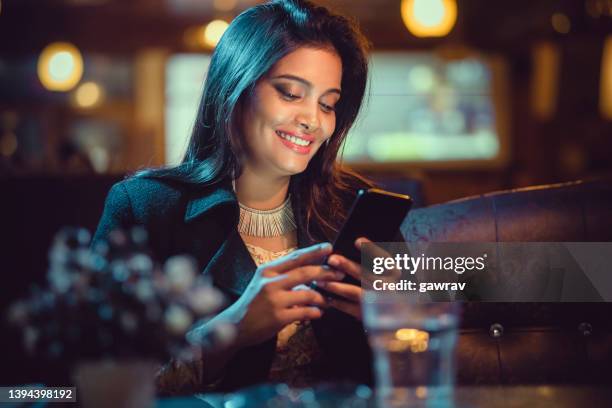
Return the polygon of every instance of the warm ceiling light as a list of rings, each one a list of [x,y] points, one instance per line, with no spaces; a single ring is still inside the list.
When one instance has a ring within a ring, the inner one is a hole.
[[[80,52],[73,44],[59,42],[48,45],[42,52],[38,61],[38,75],[41,82],[46,89],[54,91],[68,91],[75,87],[82,77],[83,71],[83,60]]]
[[[457,17],[457,5],[456,0],[402,0],[401,5],[401,15],[405,25],[412,34],[418,37],[441,37],[447,35],[455,25]]]
[[[98,106],[102,102],[104,95],[103,90],[101,86],[94,82],[85,82],[78,87],[75,92],[74,96],[74,100],[77,106],[81,108],[92,108]]]
[[[214,48],[217,44],[221,38],[223,34],[229,25],[226,21],[222,20],[214,20],[207,24],[204,30],[204,44],[210,48]]]

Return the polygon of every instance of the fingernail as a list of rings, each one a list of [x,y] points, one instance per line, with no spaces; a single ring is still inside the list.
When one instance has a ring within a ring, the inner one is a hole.
[[[328,260],[328,264],[332,265],[333,266],[337,266],[339,265],[339,261],[338,257],[334,256],[331,256]]]
[[[336,272],[335,275],[336,279],[340,280],[344,279],[345,275],[344,273],[340,272]]]

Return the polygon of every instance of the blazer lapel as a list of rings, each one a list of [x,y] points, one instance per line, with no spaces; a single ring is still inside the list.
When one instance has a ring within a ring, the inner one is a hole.
[[[222,242],[204,269],[204,275],[211,276],[215,285],[233,295],[240,296],[252,278],[256,268],[255,264],[237,231],[239,212],[238,202],[229,178],[215,185],[195,193],[187,204],[184,219],[186,223],[191,223],[204,217],[213,217],[220,221],[214,229],[201,230],[197,235],[204,237],[216,234],[215,239],[209,239],[208,242]],[[212,224],[204,224],[204,229]]]
[[[204,270],[204,274],[212,276],[215,284],[219,287],[239,297],[244,291],[253,277],[257,267],[237,230],[233,229],[229,233],[228,237],[208,264]]]
[[[194,192],[187,203],[185,211],[184,220],[187,224],[209,213],[213,210],[220,207],[231,207],[232,213],[236,226],[238,220],[239,212],[239,208],[236,196],[232,188],[231,181],[225,180],[211,186]]]

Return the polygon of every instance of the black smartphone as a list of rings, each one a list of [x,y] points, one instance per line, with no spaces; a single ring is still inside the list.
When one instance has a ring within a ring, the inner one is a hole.
[[[396,234],[412,205],[412,199],[408,196],[389,192],[379,189],[372,188],[359,190],[347,217],[336,238],[333,243],[333,253],[339,254],[358,263],[361,263],[361,253],[355,246],[355,240],[360,237],[365,237],[374,242],[392,242],[396,240]],[[312,287],[327,297],[339,297],[313,284]],[[359,285],[362,283],[347,274],[343,282]]]

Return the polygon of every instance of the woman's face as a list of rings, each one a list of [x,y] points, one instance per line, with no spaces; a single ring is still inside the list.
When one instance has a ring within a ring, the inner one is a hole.
[[[244,166],[250,170],[268,176],[289,176],[303,172],[311,159],[324,142],[333,134],[336,122],[335,107],[340,97],[340,87],[342,76],[342,65],[340,57],[331,49],[319,49],[302,47],[280,59],[256,85],[253,95],[247,103],[244,118],[243,129],[248,151]]]

